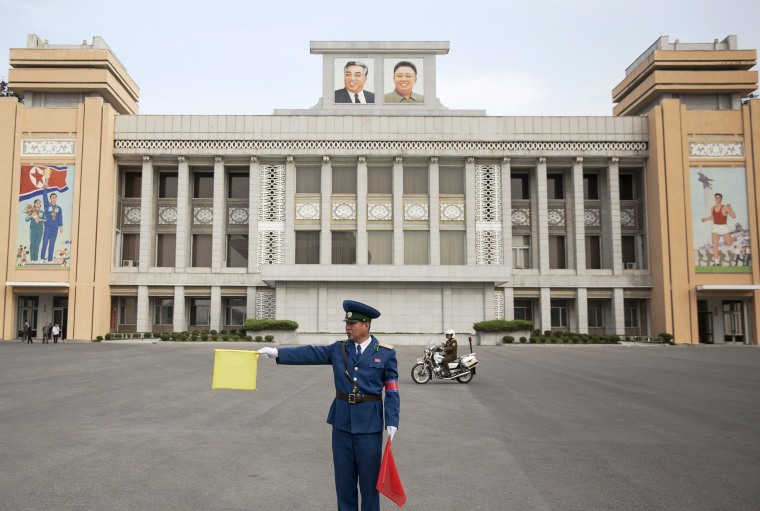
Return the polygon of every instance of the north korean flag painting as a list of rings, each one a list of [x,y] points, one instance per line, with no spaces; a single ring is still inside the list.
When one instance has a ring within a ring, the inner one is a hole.
[[[74,169],[74,165],[22,165],[20,174],[18,219],[17,224],[17,243],[13,248],[17,268],[70,268],[72,226]]]

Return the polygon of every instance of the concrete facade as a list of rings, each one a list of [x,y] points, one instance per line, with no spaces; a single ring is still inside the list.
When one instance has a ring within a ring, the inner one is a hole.
[[[68,337],[87,339],[107,333],[238,328],[243,317],[290,319],[299,322],[299,343],[342,336],[340,302],[347,297],[376,305],[384,313],[373,330],[394,334],[394,342],[418,343],[421,336],[452,328],[466,336],[474,322],[497,318],[534,320],[537,329],[640,336],[674,333],[677,342],[724,341],[724,325],[740,323],[742,334],[732,333],[731,341],[756,342],[760,277],[756,265],[741,269],[744,273],[697,273],[693,251],[678,247],[695,247],[690,208],[690,171],[697,168],[741,168],[747,177],[748,251],[756,254],[758,235],[754,170],[757,166],[757,101],[716,101],[723,110],[704,109],[704,96],[727,94],[739,99],[754,75],[755,50],[737,50],[735,38],[705,53],[692,67],[707,66],[712,58],[738,62],[740,81],[732,69],[714,71],[722,85],[720,91],[701,87],[697,104],[658,86],[642,93],[659,61],[692,51],[671,48],[662,40],[641,57],[612,95],[625,108],[615,117],[491,117],[483,111],[450,111],[436,95],[435,59],[448,52],[448,42],[312,42],[311,53],[323,55],[323,97],[309,110],[279,110],[267,116],[136,115],[110,96],[86,97],[81,104],[61,108],[17,104],[13,98],[0,98],[0,171],[14,180],[6,200],[16,205],[20,166],[71,163],[78,169],[71,268],[17,268],[10,257],[16,245],[17,208],[5,211],[0,236],[8,248],[0,263],[5,272],[3,338],[14,338],[20,318],[22,296],[36,296],[37,322],[44,319],[51,296],[68,297]],[[367,63],[375,104],[337,104],[333,95],[343,64],[356,60]],[[397,61],[416,62],[424,101],[414,104],[391,104],[382,100]],[[54,74],[44,86],[22,88],[31,98],[67,89],[66,79]],[[24,50],[24,66],[34,66],[51,47]],[[70,154],[55,153],[58,142],[70,139],[78,142]],[[23,153],[30,140],[51,152]],[[705,335],[705,313],[713,315],[709,340]]]

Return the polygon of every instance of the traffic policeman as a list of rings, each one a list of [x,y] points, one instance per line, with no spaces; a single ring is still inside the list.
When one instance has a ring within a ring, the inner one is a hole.
[[[361,511],[380,511],[379,494],[376,488],[381,464],[383,431],[384,424],[391,440],[399,424],[400,404],[396,353],[392,346],[378,341],[370,332],[371,321],[380,316],[380,312],[366,304],[346,299],[343,303],[346,339],[326,346],[301,346],[289,348],[261,348],[258,352],[262,358],[275,358],[278,364],[299,365],[332,365],[336,393],[328,414],[327,423],[332,424],[332,446],[338,511],[359,511],[359,491],[361,492]],[[383,407],[383,390],[385,398]]]

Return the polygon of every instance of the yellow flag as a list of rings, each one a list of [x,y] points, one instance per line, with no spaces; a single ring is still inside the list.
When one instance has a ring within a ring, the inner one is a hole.
[[[218,389],[222,388],[231,389],[252,390],[256,390],[256,385],[258,354],[257,351],[239,350],[215,349],[214,366],[212,382],[212,389]]]

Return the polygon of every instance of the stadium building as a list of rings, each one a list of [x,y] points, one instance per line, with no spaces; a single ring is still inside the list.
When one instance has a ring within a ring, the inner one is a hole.
[[[310,110],[275,110],[272,115],[139,115],[139,88],[100,36],[80,45],[55,45],[30,34],[25,48],[10,49],[9,87],[25,101],[0,97],[0,173],[5,176],[0,213],[0,261],[6,291],[0,297],[2,338],[16,339],[25,320],[38,332],[47,321],[61,324],[66,339],[89,340],[109,332],[157,332],[240,328],[245,318],[291,319],[299,323],[297,342],[320,342],[344,335],[339,306],[345,297],[376,305],[383,313],[375,329],[395,343],[418,343],[449,328],[472,334],[474,322],[490,319],[530,319],[538,329],[648,337],[670,332],[678,343],[757,343],[760,320],[760,273],[751,260],[760,239],[756,170],[760,165],[760,100],[743,98],[757,89],[756,50],[739,50],[736,36],[709,43],[679,43],[662,36],[627,68],[624,80],[612,90],[613,115],[606,117],[500,117],[481,110],[451,110],[437,94],[436,59],[449,53],[449,42],[311,42],[311,53],[323,58],[322,96]],[[361,95],[352,93],[351,75],[364,85]]]

